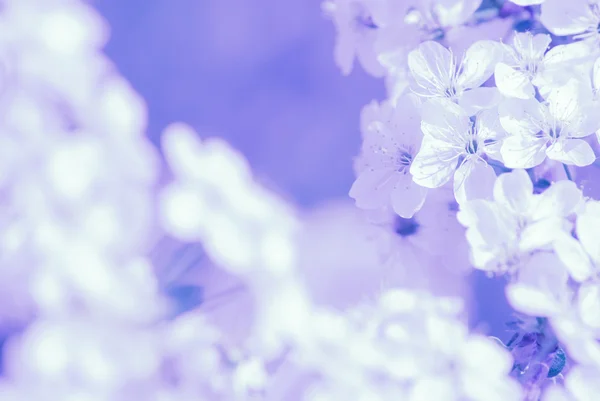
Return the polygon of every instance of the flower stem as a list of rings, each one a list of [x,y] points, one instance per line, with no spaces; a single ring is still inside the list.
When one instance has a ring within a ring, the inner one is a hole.
[[[573,181],[573,179],[569,169],[567,165],[563,163],[563,167],[566,174],[567,178],[569,181]]]

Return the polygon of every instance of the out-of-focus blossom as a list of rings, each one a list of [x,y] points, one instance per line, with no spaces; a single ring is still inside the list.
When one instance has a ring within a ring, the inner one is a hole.
[[[162,215],[165,226],[169,232],[179,238],[187,240],[202,240],[206,250],[214,260],[230,268],[241,271],[247,270],[251,266],[261,266],[265,269],[286,271],[293,262],[293,251],[285,240],[293,230],[293,221],[287,220],[287,208],[263,189],[253,184],[249,168],[245,160],[220,139],[212,139],[201,142],[190,128],[181,124],[170,126],[163,135],[163,145],[167,159],[176,178],[175,182],[164,190],[162,202]]]
[[[564,387],[556,385],[548,388],[542,397],[542,401],[592,401],[596,399],[597,395],[600,391],[600,384],[597,379],[600,374],[598,367],[584,366],[576,366],[566,375]]]
[[[577,239],[569,234],[563,233],[555,243],[555,249],[558,255],[567,267],[572,278],[578,282],[584,282],[600,273],[600,245],[598,242],[598,223],[600,223],[600,203],[596,201],[587,201],[584,208],[577,216],[576,225],[576,229]]]
[[[429,398],[487,400],[519,399],[520,393],[519,385],[507,376],[512,364],[510,355],[491,340],[477,335],[469,335],[465,326],[458,318],[462,306],[454,299],[434,299],[424,293],[393,290],[384,292],[377,300],[349,312],[345,318],[322,314],[306,334],[310,338],[314,348],[304,350],[304,354],[291,355],[292,360],[302,368],[306,382],[304,399],[311,400],[336,398],[346,396],[355,399],[385,400],[392,396],[415,401]],[[299,399],[288,393],[285,399]]]
[[[595,47],[599,38],[598,27],[600,23],[600,3],[596,0],[577,0],[566,2],[559,0],[547,0],[542,4],[540,20],[549,31],[558,36],[573,35],[577,38],[583,39],[591,42],[590,51],[595,51]]]
[[[464,236],[464,230],[456,220],[456,205],[451,189],[446,187],[433,191],[424,204],[422,209],[409,219],[403,218],[386,211],[371,214],[370,219],[378,229],[371,234],[380,254],[380,262],[385,268],[385,276],[382,284],[384,288],[402,287],[423,289],[441,295],[451,294],[456,295],[456,291],[462,291],[459,283],[461,278],[470,268],[466,252],[467,246]]]
[[[352,186],[349,195],[354,198],[358,207],[365,209],[375,209],[391,206],[398,215],[405,218],[411,218],[415,212],[419,210],[425,200],[427,190],[414,182],[410,173],[410,167],[419,149],[422,136],[420,128],[420,116],[417,108],[411,98],[403,95],[394,106],[387,103],[372,107],[375,114],[363,135],[363,142],[360,163],[361,167],[356,180]]]

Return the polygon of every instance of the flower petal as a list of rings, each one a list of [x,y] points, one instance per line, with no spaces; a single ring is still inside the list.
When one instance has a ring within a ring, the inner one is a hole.
[[[551,316],[561,311],[567,296],[568,296],[567,285],[568,276],[566,268],[555,254],[547,253],[538,253],[531,256],[525,265],[521,267],[518,276],[518,283],[511,285],[507,288],[507,295],[511,303],[514,307],[522,312],[536,316]]]
[[[362,209],[375,209],[389,205],[391,192],[398,178],[396,171],[389,169],[373,169],[367,168],[359,174],[357,178],[354,182],[349,192],[349,196],[355,200],[356,206]]]
[[[529,176],[525,170],[518,169],[508,173],[502,174],[498,177],[494,187],[493,194],[495,201],[508,207],[513,211],[519,213],[526,211],[529,207],[533,198],[533,185]]]
[[[593,22],[594,17],[592,13],[587,0],[546,0],[541,7],[541,15],[540,19],[543,25],[551,32],[556,35],[561,36],[572,35],[585,32]]]
[[[468,201],[476,199],[491,199],[496,178],[495,170],[485,162],[477,159],[466,160],[455,172],[454,177],[454,192],[456,200],[459,204],[463,204]]]
[[[502,156],[505,166],[509,168],[532,168],[542,163],[546,157],[546,144],[547,140],[543,138],[537,138],[533,136],[510,136],[505,138],[502,144],[501,151]]]
[[[522,99],[532,99],[535,95],[535,90],[530,80],[524,73],[513,68],[503,63],[498,63],[495,68],[495,81],[498,89],[504,96]]]
[[[434,2],[435,15],[438,16],[439,22],[442,27],[451,27],[461,25],[467,21],[480,6],[483,0],[448,0],[438,1],[440,0]]]
[[[546,291],[538,289],[534,287],[523,284],[515,283],[516,284],[511,284],[506,287],[506,296],[508,301],[516,310],[531,316],[538,316],[543,317],[552,316],[559,309],[559,305]]]
[[[587,166],[591,164],[595,161],[596,157],[590,145],[582,139],[569,139],[560,141],[558,141],[548,147],[546,153],[549,158],[569,165],[574,165],[580,167]]]
[[[488,40],[481,40],[476,42],[467,49],[462,65],[462,70],[457,82],[463,89],[470,89],[479,87],[490,78],[494,71],[495,64],[502,58],[503,54],[501,46],[499,42]]]
[[[420,185],[429,188],[436,188],[442,186],[450,180],[455,169],[459,155],[456,150],[448,146],[445,142],[439,141],[425,135],[419,152],[411,164],[410,171],[415,182]]]
[[[576,223],[577,226],[576,231],[580,242],[588,254],[596,264],[600,265],[600,241],[598,240],[600,237],[600,202],[594,201],[588,201],[583,212],[579,214]]]
[[[414,81],[412,86],[415,93],[425,96],[443,96],[443,91],[451,86],[451,82],[456,68],[450,51],[438,43],[433,41],[428,41],[419,45],[419,47],[408,54],[408,66]]]
[[[503,98],[497,88],[489,87],[480,87],[464,92],[463,94],[459,99],[459,104],[465,111],[467,115],[471,116],[483,110],[491,109],[499,104]]]
[[[468,115],[461,107],[448,99],[437,98],[427,101],[422,108],[422,115],[421,128],[424,135],[440,141],[461,146],[466,141],[462,139],[469,133],[471,127],[471,123]]]
[[[578,294],[578,308],[582,321],[588,326],[596,329],[600,329],[600,288],[597,283],[584,283],[580,288]]]
[[[519,99],[507,99],[499,105],[499,114],[500,122],[505,130],[510,134],[523,136],[528,135],[534,135],[539,132],[541,127],[545,124],[547,117],[547,111],[544,106],[534,99],[523,100]]]
[[[522,232],[520,237],[519,248],[524,252],[530,252],[545,248],[552,244],[561,233],[571,228],[570,224],[566,220],[556,217],[548,218],[532,223],[528,224]]]
[[[566,233],[561,233],[555,241],[553,246],[556,253],[568,270],[571,277],[578,282],[582,282],[588,279],[592,273],[592,266],[589,258],[579,241],[578,241],[569,234],[565,232]]]
[[[536,197],[536,202],[534,212],[531,217],[535,220],[556,217],[567,217],[576,211],[582,202],[583,196],[581,191],[574,182],[566,180],[554,182],[546,191]]]
[[[409,220],[422,207],[427,195],[427,189],[415,183],[409,174],[403,174],[396,183],[391,195],[391,202],[393,210],[400,216]]]

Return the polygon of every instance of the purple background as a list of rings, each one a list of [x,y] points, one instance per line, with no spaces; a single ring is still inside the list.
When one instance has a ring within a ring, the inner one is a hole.
[[[149,137],[157,144],[163,127],[174,121],[183,121],[193,126],[204,136],[218,135],[226,139],[249,159],[256,173],[265,183],[301,206],[309,207],[327,199],[346,196],[353,179],[352,159],[360,147],[359,116],[361,107],[372,99],[384,97],[383,82],[366,76],[358,67],[350,77],[342,77],[333,60],[334,26],[321,13],[319,0],[129,0],[98,0],[93,2],[112,27],[112,38],[105,50],[147,102],[150,115]],[[473,278],[476,289],[473,321],[478,325],[483,320],[493,334],[503,337],[503,324],[511,314],[504,299],[502,279],[490,280],[478,272]]]

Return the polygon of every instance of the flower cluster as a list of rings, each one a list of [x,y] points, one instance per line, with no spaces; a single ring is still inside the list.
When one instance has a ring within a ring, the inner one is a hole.
[[[584,167],[595,169],[600,131],[599,96],[600,49],[599,44],[600,3],[593,0],[435,1],[327,1],[327,10],[333,14],[338,28],[336,62],[348,74],[355,54],[365,71],[388,82],[387,99],[364,106],[361,124],[363,144],[355,165],[357,177],[348,194],[365,213],[388,210],[407,220],[419,215],[426,198],[451,187],[458,207],[457,220],[464,227],[472,267],[507,279],[506,297],[517,311],[544,321],[543,327],[520,332],[507,347],[515,357],[515,371],[528,400],[595,400],[600,363],[597,312],[600,307],[598,282],[600,205],[586,194],[585,180],[577,179]],[[546,390],[551,381],[558,385]],[[460,32],[472,33],[466,39]],[[559,385],[566,373],[564,387]],[[369,21],[365,26],[356,22]]]
[[[362,146],[354,164],[356,179],[348,191],[356,207],[341,203],[306,212],[259,184],[245,158],[219,138],[201,138],[191,126],[174,122],[163,131],[159,153],[146,138],[147,110],[140,98],[101,51],[108,37],[106,24],[89,5],[77,0],[6,0],[1,3],[0,166],[0,301],[0,400],[157,400],[357,400],[594,401],[600,390],[600,203],[586,186],[585,173],[595,169],[600,137],[600,3],[595,0],[326,0],[322,8],[338,29],[335,60],[345,75],[352,73],[355,58],[366,72],[387,82],[387,97],[365,105],[361,117]],[[508,325],[513,336],[505,343],[470,328],[466,274],[472,268],[506,280],[506,298],[520,317]]]

